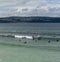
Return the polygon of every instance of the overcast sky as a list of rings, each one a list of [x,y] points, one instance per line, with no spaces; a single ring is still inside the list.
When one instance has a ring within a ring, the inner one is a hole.
[[[55,17],[60,16],[60,0],[0,0],[0,17],[13,16],[51,16]]]

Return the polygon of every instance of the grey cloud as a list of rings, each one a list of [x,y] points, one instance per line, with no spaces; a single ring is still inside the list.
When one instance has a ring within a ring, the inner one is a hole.
[[[16,16],[14,15],[21,16],[60,16],[60,0],[37,0],[39,1],[35,0],[0,0],[0,17],[7,16]]]

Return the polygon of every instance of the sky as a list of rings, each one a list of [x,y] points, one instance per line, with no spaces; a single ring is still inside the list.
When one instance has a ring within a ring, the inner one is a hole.
[[[4,17],[15,16],[45,16],[56,17],[60,17],[60,0],[0,0],[0,17]]]

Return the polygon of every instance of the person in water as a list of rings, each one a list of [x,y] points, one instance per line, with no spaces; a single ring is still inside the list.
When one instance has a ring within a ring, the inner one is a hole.
[[[50,41],[49,39],[48,43],[52,42]]]

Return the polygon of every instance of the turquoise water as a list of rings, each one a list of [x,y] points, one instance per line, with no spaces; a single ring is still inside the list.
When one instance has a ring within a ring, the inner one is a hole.
[[[0,45],[0,62],[60,62],[60,48],[56,47],[22,47],[14,46]]]

